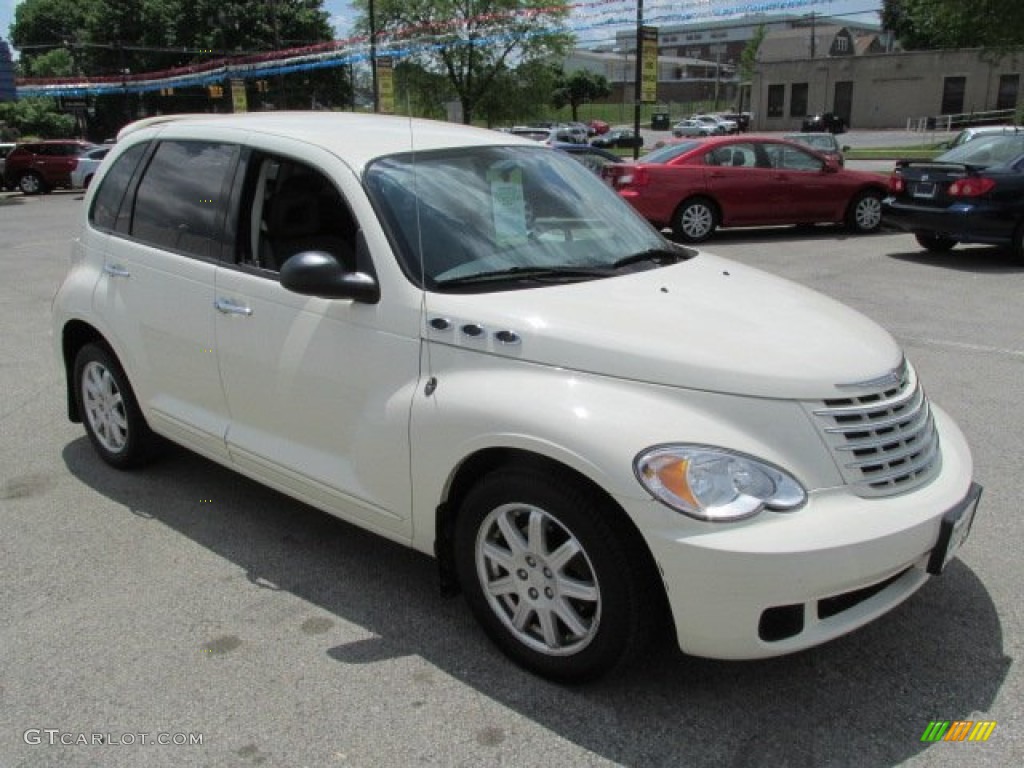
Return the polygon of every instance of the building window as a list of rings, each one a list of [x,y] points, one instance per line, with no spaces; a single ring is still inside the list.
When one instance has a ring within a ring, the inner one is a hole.
[[[940,110],[941,114],[959,114],[963,112],[966,81],[965,77],[960,76],[958,77],[946,77],[944,80],[942,101]]]
[[[1000,75],[999,82],[996,109],[1015,109],[1017,105],[1020,75],[1016,74],[1009,75]]]
[[[837,53],[844,53],[848,51],[850,42],[848,38],[840,36],[835,39],[835,49]]]
[[[791,85],[790,117],[802,117],[808,114],[807,110],[808,100],[808,89],[809,87],[807,83],[795,83]]]
[[[781,84],[777,85],[771,85],[768,87],[767,110],[767,117],[782,117],[784,113],[785,86]]]

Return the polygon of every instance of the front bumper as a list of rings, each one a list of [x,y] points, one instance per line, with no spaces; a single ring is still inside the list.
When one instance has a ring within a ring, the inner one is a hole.
[[[763,513],[749,521],[730,525],[698,523],[671,512],[655,501],[619,500],[639,524],[662,573],[681,650],[692,655],[726,659],[746,659],[775,656],[814,646],[852,631],[894,608],[926,583],[928,560],[939,539],[942,516],[963,500],[971,488],[972,461],[965,439],[950,419],[936,407],[935,414],[943,452],[942,472],[928,485],[902,495],[876,499],[858,498],[842,487],[811,492],[807,505],[794,513]]]

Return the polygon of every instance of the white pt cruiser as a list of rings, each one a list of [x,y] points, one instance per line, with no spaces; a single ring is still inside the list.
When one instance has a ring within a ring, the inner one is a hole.
[[[118,469],[138,466],[168,439],[334,515],[436,557],[443,588],[462,591],[485,632],[518,664],[563,682],[590,679],[632,658],[667,620],[685,653],[727,659],[766,657],[803,649],[849,632],[893,608],[943,569],[968,534],[980,494],[965,439],[949,417],[928,400],[914,370],[888,332],[832,300],[757,270],[668,242],[584,166],[565,153],[501,133],[410,119],[323,113],[155,118],[126,128],[87,192],[81,232],[53,308],[56,346],[67,375],[69,416],[82,423],[101,458]]]

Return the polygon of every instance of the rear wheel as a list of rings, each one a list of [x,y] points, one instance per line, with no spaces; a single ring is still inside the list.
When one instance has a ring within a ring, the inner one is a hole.
[[[915,233],[915,238],[920,246],[926,250],[933,253],[944,253],[948,252],[956,245],[957,241],[949,237],[934,233]]]
[[[97,452],[104,461],[120,470],[142,465],[153,457],[157,439],[147,425],[125,374],[118,361],[108,349],[97,344],[86,344],[76,356],[74,371],[74,389],[78,407],[88,436]]]
[[[37,174],[33,172],[26,172],[20,176],[18,183],[18,187],[23,194],[28,195],[33,195],[40,194],[46,191],[45,185],[41,177]]]
[[[846,222],[849,229],[855,232],[863,234],[875,232],[880,228],[882,215],[881,210],[881,202],[882,196],[879,191],[869,190],[858,194],[851,203],[847,213]]]
[[[454,544],[455,564],[467,602],[486,633],[511,660],[540,675],[564,682],[578,682],[599,677],[626,659],[634,658],[651,637],[662,616],[658,597],[663,594],[650,556],[621,517],[622,512],[594,490],[570,477],[529,466],[501,468],[485,476],[468,494],[458,513]]]
[[[709,238],[718,225],[718,212],[714,204],[706,198],[694,198],[684,202],[676,212],[673,224],[673,232],[678,239],[691,243],[701,242]]]

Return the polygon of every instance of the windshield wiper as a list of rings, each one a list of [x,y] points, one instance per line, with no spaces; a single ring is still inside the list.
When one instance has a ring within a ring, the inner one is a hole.
[[[517,266],[505,269],[489,271],[439,280],[435,283],[439,287],[494,282],[521,281],[578,281],[608,277],[614,272],[606,267],[580,267],[560,266],[552,267],[530,266]]]
[[[611,268],[617,270],[630,265],[642,262],[649,261],[661,266],[665,266],[676,263],[690,257],[687,254],[670,250],[658,248],[645,250],[622,258],[612,264]]]

